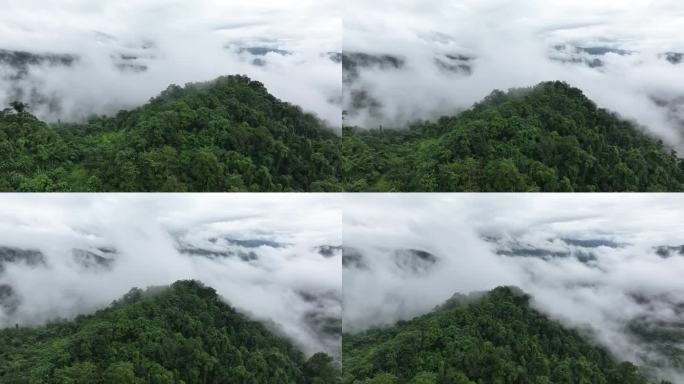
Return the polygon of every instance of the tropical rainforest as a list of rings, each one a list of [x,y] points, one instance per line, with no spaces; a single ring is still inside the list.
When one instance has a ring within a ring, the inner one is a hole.
[[[0,112],[0,191],[321,191],[339,191],[340,147],[339,136],[315,117],[302,112],[300,108],[281,101],[268,93],[263,84],[243,76],[227,76],[208,83],[187,84],[184,88],[173,85],[141,107],[128,111],[122,111],[112,117],[94,117],[84,123],[44,123],[30,113],[30,107],[18,101]]]
[[[568,329],[530,307],[530,297],[514,288],[499,287],[479,297],[456,295],[432,312],[408,321],[401,321],[392,327],[372,329],[361,333],[345,334],[343,340],[343,384],[574,384],[583,383],[606,384],[645,384],[650,383],[632,363],[616,361],[606,350],[594,345],[576,331]]]
[[[419,122],[406,129],[369,129],[344,126],[342,139],[316,117],[270,95],[262,84],[243,76],[225,76],[211,82],[170,87],[143,106],[111,116],[94,117],[83,123],[44,123],[30,113],[30,107],[18,101],[0,112],[0,191],[422,191],[684,191],[684,161],[660,141],[645,135],[638,126],[598,107],[579,90],[561,82],[547,82],[526,90],[496,91],[467,111],[432,122]]]
[[[415,123],[407,129],[364,129],[357,127],[343,127],[342,160],[345,189],[349,191],[512,191],[575,192],[614,191],[684,191],[684,161],[659,141],[647,136],[634,123],[620,119],[615,114],[599,108],[578,89],[561,82],[546,82],[529,89],[517,89],[507,92],[495,91],[472,108],[452,117],[443,117],[436,121]]]
[[[149,288],[145,291],[135,288],[108,307],[91,315],[81,316],[72,321],[59,321],[37,328],[17,327],[0,331],[0,384],[135,384],[230,383],[253,384],[327,384],[339,382],[339,366],[330,356],[319,352],[308,359],[288,341],[274,334],[263,325],[247,318],[222,301],[214,290],[195,281],[179,281],[168,287]]]

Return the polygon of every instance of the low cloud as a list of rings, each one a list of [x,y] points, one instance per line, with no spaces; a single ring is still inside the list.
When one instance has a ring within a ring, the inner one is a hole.
[[[203,0],[195,1],[175,0],[131,1],[100,1],[74,0],[52,4],[37,0],[4,0],[0,17],[0,103],[5,105],[17,98],[31,103],[33,111],[44,119],[78,121],[95,114],[107,114],[140,105],[170,85],[210,80],[222,75],[245,74],[264,83],[275,96],[315,113],[334,127],[340,127],[341,67],[330,58],[329,53],[341,51],[341,10],[336,1],[260,1],[256,2]],[[70,64],[39,59],[50,55],[74,57]],[[31,54],[34,59],[27,64],[17,65],[16,53]],[[256,55],[244,47],[272,49],[268,53]]]
[[[532,295],[535,308],[573,328],[581,329],[620,358],[640,363],[658,375],[682,379],[684,373],[676,370],[674,360],[664,352],[669,349],[684,351],[684,340],[674,332],[684,321],[684,284],[681,278],[684,268],[684,231],[681,227],[682,199],[679,195],[517,195],[511,194],[477,195],[357,195],[344,197],[344,326],[346,331],[354,332],[377,326],[384,326],[428,312],[456,293],[490,290],[498,286],[517,286]],[[398,249],[416,249],[434,254],[436,261],[433,266],[415,273],[402,268],[396,257]],[[668,344],[648,336],[650,332],[670,332],[674,335]],[[350,256],[363,262],[350,263]]]
[[[255,319],[275,324],[275,328],[290,338],[308,354],[321,351],[339,355],[341,310],[341,265],[339,252],[321,253],[320,246],[338,247],[341,243],[340,210],[337,197],[318,195],[249,195],[245,194],[215,195],[39,195],[18,194],[4,196],[0,218],[0,326],[34,326],[59,318],[72,318],[78,314],[90,313],[109,304],[132,288],[170,284],[179,279],[196,279],[213,288],[232,305]]]
[[[345,123],[370,128],[380,125],[402,127],[415,120],[433,119],[442,115],[452,115],[471,106],[494,90],[533,86],[540,81],[563,80],[581,89],[600,106],[611,110],[646,127],[647,131],[680,151],[684,148],[684,118],[681,99],[684,94],[684,65],[676,59],[684,52],[684,42],[679,31],[684,20],[684,7],[681,2],[668,0],[650,1],[596,1],[529,0],[512,2],[499,0],[421,1],[351,0],[346,7],[344,30],[344,51],[393,56],[406,62],[401,69],[382,69],[377,66],[367,66],[353,83],[344,84],[344,107],[348,112]],[[355,105],[360,91],[374,102]]]

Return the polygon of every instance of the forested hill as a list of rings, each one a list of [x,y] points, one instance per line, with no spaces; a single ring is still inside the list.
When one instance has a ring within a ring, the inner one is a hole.
[[[329,356],[322,353],[316,354],[308,360],[289,342],[272,334],[262,325],[248,319],[223,302],[212,289],[193,281],[180,281],[167,288],[157,288],[144,291],[134,289],[107,308],[88,316],[81,316],[72,321],[56,322],[43,327],[0,330],[0,383],[83,384],[136,384],[140,383],[163,384],[223,383],[325,384],[338,382],[339,373],[335,364]]]
[[[649,383],[630,362],[616,362],[606,351],[589,343],[580,335],[530,308],[529,297],[511,288],[497,288],[481,298],[455,297],[434,311],[409,321],[403,321],[390,328],[372,330],[357,334],[345,334],[343,341],[343,384],[480,384],[489,383],[506,384],[594,383],[609,384],[644,384]]]
[[[300,108],[281,101],[269,94],[262,84],[243,76],[227,76],[208,83],[189,84],[183,88],[173,85],[142,107],[129,111],[121,111],[116,116],[94,118],[83,124],[47,124],[36,119],[23,104],[18,103],[0,113],[0,190],[7,191],[323,191],[339,189],[340,148],[339,136],[312,115],[303,113]]]
[[[472,108],[454,117],[444,117],[435,122],[418,123],[405,130],[344,128],[343,151],[344,182],[348,191],[396,191],[684,191],[684,162],[660,142],[646,135],[636,126],[597,106],[577,89],[561,82],[547,82],[530,89],[511,90],[507,93],[496,91]]]

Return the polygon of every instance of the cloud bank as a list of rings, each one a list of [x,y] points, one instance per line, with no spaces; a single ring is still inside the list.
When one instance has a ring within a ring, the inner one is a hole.
[[[344,108],[349,112],[345,123],[367,127],[403,126],[412,121],[454,114],[480,100],[493,90],[532,86],[541,81],[562,80],[581,89],[600,106],[614,111],[647,127],[647,131],[681,151],[684,147],[684,41],[680,32],[684,19],[684,4],[675,0],[597,1],[530,0],[516,1],[494,0],[423,1],[349,0],[344,13],[344,53],[364,53],[376,56],[389,55],[402,61],[400,67],[366,63],[354,81],[347,78],[352,57],[345,67]]]
[[[341,9],[337,1],[274,1],[202,0],[102,1],[74,0],[55,2],[36,0],[0,0],[0,103],[4,105],[17,98],[31,103],[34,113],[47,120],[81,120],[94,114],[105,114],[139,105],[171,85],[210,80],[222,75],[245,74],[264,83],[272,94],[316,114],[333,126],[339,126],[341,117],[341,65],[331,60],[330,52],[341,52]]]
[[[676,195],[621,195],[457,194],[403,195],[344,195],[344,303],[343,324],[346,331],[355,332],[375,326],[384,326],[428,312],[454,294],[488,290],[504,285],[518,286],[533,297],[533,305],[539,310],[573,328],[580,329],[620,358],[640,363],[655,375],[683,380],[682,369],[666,351],[684,351],[684,335],[680,332],[684,319],[684,283],[681,278],[684,268],[684,229],[681,225],[683,197]],[[413,250],[412,267],[407,269],[406,250]]]
[[[118,195],[75,194],[55,195],[12,194],[3,196],[0,211],[0,327],[38,325],[57,318],[72,318],[78,314],[90,313],[109,304],[133,288],[169,284],[181,279],[196,279],[213,288],[232,305],[255,319],[274,323],[277,330],[290,338],[308,354],[323,350],[339,356],[341,317],[341,239],[339,198],[333,195],[211,194],[184,195],[152,194]]]

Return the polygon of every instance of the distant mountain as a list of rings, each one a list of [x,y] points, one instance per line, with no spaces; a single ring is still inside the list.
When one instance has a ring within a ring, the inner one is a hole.
[[[684,374],[684,321],[680,320],[684,317],[684,300],[675,293],[653,294],[646,292],[632,293],[631,298],[646,310],[633,318],[625,325],[626,334],[642,347],[640,357],[648,366],[644,368],[646,372],[653,372],[659,369],[670,370]],[[663,312],[662,308],[667,308],[667,312]]]
[[[435,270],[434,269],[441,261],[440,257],[428,251],[416,249],[397,248],[399,249],[389,249],[375,250],[378,252],[386,253],[396,272],[404,276],[418,276],[427,274]],[[342,263],[344,269],[353,270],[351,269],[364,270],[371,269],[367,261],[368,257],[359,250],[353,247],[345,246],[342,249]]]
[[[243,76],[226,76],[207,83],[188,84],[183,88],[173,85],[142,107],[129,111],[122,111],[112,117],[96,117],[84,124],[47,124],[32,116],[24,104],[18,103],[0,113],[0,190],[7,191],[324,191],[341,189],[338,183],[340,160],[338,136],[314,116],[303,112],[300,108],[281,101],[268,93],[263,84]]]
[[[681,64],[684,60],[684,53],[682,52],[666,52],[660,56],[672,64],[675,65]]]
[[[73,321],[54,322],[43,327],[29,328],[18,327],[0,331],[0,383],[81,383],[85,384],[168,383],[238,383],[326,384],[338,382],[337,366],[329,356],[319,353],[306,360],[301,352],[288,341],[276,335],[263,325],[249,319],[222,301],[214,290],[194,281],[179,281],[168,287],[149,288],[145,291],[134,289],[107,308],[87,316],[79,316]]]
[[[355,191],[677,191],[684,190],[684,161],[660,141],[647,135],[636,125],[598,107],[579,90],[561,82],[546,82],[529,89],[515,89],[507,93],[496,91],[467,111],[451,117],[443,117],[433,122],[416,123],[408,129],[364,129],[356,127],[344,127],[343,134],[344,181],[346,190]]]
[[[344,335],[343,350],[343,383],[384,384],[415,383],[451,383],[464,384],[487,383],[566,383],[645,384],[649,382],[632,363],[617,361],[605,350],[592,344],[585,336],[554,321],[530,307],[530,297],[513,288],[498,288],[486,293],[456,295],[432,312],[408,321],[401,321],[390,328],[374,329],[361,333]]]
[[[5,86],[3,96],[8,100],[20,100],[46,112],[57,113],[63,109],[63,101],[57,94],[45,90],[45,81],[42,75],[47,71],[79,71],[86,60],[77,54],[11,50],[0,48],[0,81]],[[123,74],[129,74],[146,72],[155,56],[153,45],[144,45],[137,47],[113,47],[109,57],[105,57],[112,69]]]
[[[227,49],[237,54],[242,55],[250,59],[252,65],[261,67],[267,65],[267,55],[272,54],[283,56],[288,56],[294,53],[291,51],[282,49],[275,45],[253,45],[237,43],[227,44],[226,49]]]
[[[633,54],[634,52],[628,50],[610,46],[594,45],[585,46],[574,44],[558,44],[553,47],[553,52],[549,57],[551,60],[564,63],[579,64],[583,64],[591,68],[600,68],[605,66],[604,58],[606,55],[611,54],[622,56],[628,56]]]
[[[510,257],[536,258],[548,261],[555,259],[563,259],[568,258],[575,259],[589,266],[593,266],[596,259],[595,250],[600,247],[613,248],[621,248],[625,244],[620,244],[610,240],[598,238],[592,239],[560,238],[551,238],[536,244],[530,244],[515,238],[506,237],[482,236],[484,240],[490,243],[494,246],[494,252],[498,255]]]
[[[409,60],[401,55],[387,53],[381,54],[356,51],[347,51],[338,56],[331,56],[331,60],[340,60],[342,64],[343,80],[345,91],[345,99],[343,105],[345,117],[354,117],[362,113],[366,113],[370,116],[381,117],[383,105],[379,97],[373,89],[372,91],[363,80],[363,76],[372,76],[372,72],[399,72],[405,70]],[[473,72],[475,57],[460,53],[436,53],[432,59],[436,70],[447,76],[469,76]]]
[[[55,67],[69,67],[79,60],[78,55],[68,54],[42,53],[36,53],[24,51],[17,51],[0,49],[0,66],[7,67],[10,69],[9,73],[4,75],[12,79],[20,79],[27,76],[32,66],[45,65]]]
[[[45,253],[39,249],[13,247],[0,244],[0,319],[5,325],[22,314],[31,311],[31,303],[7,272],[8,269],[26,267],[37,269],[61,268],[71,265],[75,266],[75,272],[88,276],[98,275],[105,279],[112,279],[111,273],[116,273],[116,268],[122,265],[122,255],[115,247],[80,244],[62,253]],[[287,317],[291,318],[298,317],[301,326],[314,341],[335,358],[339,358],[342,329],[340,313],[342,305],[341,291],[327,287],[318,287],[312,286],[293,289],[291,294],[298,295],[300,306]],[[248,264],[251,271],[271,271],[274,266],[263,259],[264,254],[280,248],[290,247],[293,245],[265,239],[249,238],[236,239],[232,236],[224,235],[205,238],[194,236],[190,239],[175,235],[175,245],[179,253],[189,258],[203,258],[217,266],[226,259],[233,259],[237,262]],[[324,259],[336,258],[339,264],[342,254],[340,246],[322,245],[311,248],[312,254]],[[72,297],[78,297],[83,301],[83,293],[71,292]],[[62,255],[66,255],[71,259],[63,259]]]

